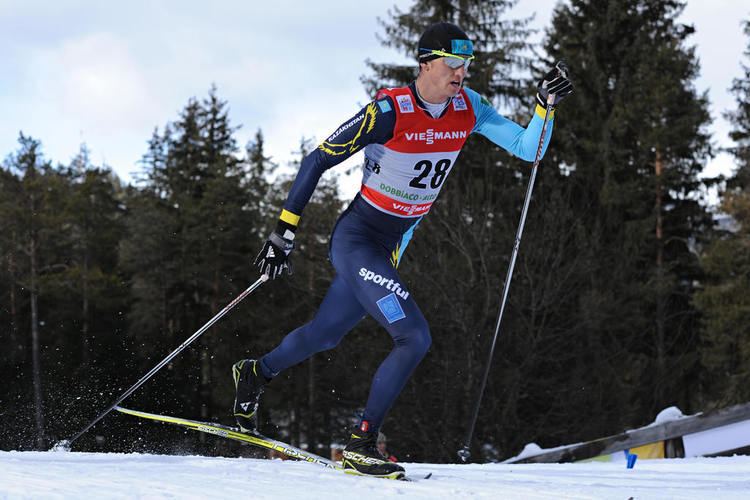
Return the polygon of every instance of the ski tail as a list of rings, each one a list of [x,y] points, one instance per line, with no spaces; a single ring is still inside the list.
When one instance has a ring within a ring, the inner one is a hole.
[[[175,425],[193,430],[226,438],[243,443],[279,452],[291,458],[317,464],[328,468],[342,470],[341,466],[337,463],[315,454],[280,441],[275,440],[258,433],[245,433],[236,428],[209,422],[196,421],[177,417],[154,414],[122,407],[116,405],[115,410],[122,413],[141,418]]]

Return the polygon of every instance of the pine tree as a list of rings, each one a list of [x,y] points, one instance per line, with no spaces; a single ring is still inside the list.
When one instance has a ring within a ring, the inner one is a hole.
[[[28,258],[23,254],[21,243],[24,239],[25,233],[23,225],[19,219],[24,197],[24,184],[18,170],[13,169],[14,160],[12,155],[4,163],[0,173],[0,326],[0,342],[6,347],[3,351],[3,361],[0,365],[0,377],[6,382],[4,391],[0,391],[0,406],[6,408],[4,419],[9,428],[20,429],[31,429],[31,432],[16,432],[22,436],[10,436],[4,433],[0,434],[0,445],[5,449],[33,448],[36,437],[34,431],[35,426],[34,417],[40,414],[34,412],[34,401],[28,396],[34,389],[28,381],[32,380],[29,358],[30,348],[28,325],[29,293],[24,287],[28,266]]]
[[[725,232],[704,252],[703,261],[708,277],[707,284],[696,297],[696,303],[703,314],[704,326],[701,359],[704,370],[702,379],[704,390],[703,398],[706,403],[724,405],[744,402],[750,399],[750,328],[750,282],[748,278],[750,274],[750,65],[742,64],[743,75],[733,81],[731,90],[739,103],[735,110],[726,114],[733,126],[730,136],[735,144],[729,151],[734,155],[738,169],[729,181],[721,203],[722,212],[730,216],[733,228]],[[746,58],[750,58],[750,21],[744,21],[744,30],[749,40],[745,54]]]
[[[16,216],[17,208],[20,202],[22,190],[21,181],[18,176],[7,168],[2,168],[0,172],[0,224],[3,229],[0,233],[0,282],[2,286],[0,293],[0,301],[3,305],[0,309],[0,321],[8,328],[1,331],[3,335],[2,340],[7,347],[7,365],[14,370],[18,370],[18,364],[23,357],[25,349],[25,343],[22,339],[21,332],[20,306],[21,294],[18,283],[21,263],[19,252],[19,228],[16,223]]]
[[[252,234],[256,241],[263,241],[272,228],[270,224],[277,216],[278,206],[272,206],[268,199],[271,193],[270,176],[274,175],[278,167],[270,156],[266,156],[265,147],[265,141],[262,131],[258,129],[253,139],[247,143],[245,150],[246,154],[246,167],[247,173],[245,182],[251,198],[247,200],[249,210],[256,215],[256,224],[252,229]],[[269,224],[260,224],[260,222],[268,220]]]
[[[258,214],[246,204],[253,199],[243,162],[233,134],[236,129],[231,126],[228,115],[227,103],[218,98],[216,89],[212,88],[203,104],[205,118],[201,125],[204,144],[205,163],[210,174],[205,181],[205,189],[197,206],[197,215],[202,223],[197,224],[201,241],[203,262],[208,264],[203,269],[208,305],[207,318],[214,315],[252,282],[253,276],[250,259],[254,250],[259,247],[259,241],[253,237]],[[233,330],[225,324],[217,329],[216,334],[201,339],[201,399],[204,417],[212,415],[214,406],[213,381],[225,379],[229,364],[215,363],[211,361],[221,338]],[[225,406],[227,399],[222,397],[216,402]]]
[[[712,221],[699,195],[706,184],[697,177],[711,152],[705,128],[709,120],[706,95],[694,89],[699,66],[693,48],[686,44],[694,29],[677,21],[685,2],[669,0],[623,0],[604,2],[573,0],[557,7],[545,43],[550,62],[561,59],[569,63],[577,90],[564,104],[554,142],[546,161],[568,175],[560,186],[570,193],[566,197],[580,222],[575,245],[583,264],[573,286],[578,295],[576,308],[566,311],[574,328],[568,335],[569,349],[537,370],[558,373],[552,399],[545,402],[560,417],[554,424],[573,441],[644,423],[665,406],[676,403],[685,411],[694,403],[688,388],[693,384],[697,366],[697,314],[690,302],[702,272],[694,250],[706,241]],[[579,426],[579,408],[595,408],[584,427]]]
[[[43,155],[40,141],[19,133],[19,150],[6,159],[3,180],[13,198],[3,203],[1,218],[3,222],[3,247],[9,263],[11,295],[13,302],[11,316],[14,323],[14,336],[19,342],[20,332],[25,332],[31,357],[30,363],[23,363],[26,378],[14,373],[13,378],[31,381],[31,386],[20,384],[32,397],[30,414],[34,415],[35,440],[37,449],[44,449],[47,439],[45,397],[49,392],[43,374],[49,371],[45,369],[46,346],[54,347],[56,325],[51,321],[54,317],[54,305],[49,303],[50,284],[55,282],[53,275],[64,266],[63,224],[61,218],[65,189],[64,182]],[[19,411],[23,411],[24,405],[13,405]],[[23,417],[23,415],[9,415],[10,419]]]
[[[212,88],[205,100],[191,99],[184,108],[178,120],[154,132],[143,160],[143,183],[129,196],[127,221],[130,236],[123,246],[123,261],[133,280],[134,303],[131,312],[131,331],[135,339],[148,339],[148,352],[163,351],[188,337],[250,284],[255,278],[251,264],[252,254],[261,246],[258,211],[262,204],[257,197],[265,181],[262,165],[256,165],[256,171],[249,171],[247,160],[242,158],[234,136],[237,129],[230,124],[227,103],[219,98],[216,89]],[[242,335],[268,319],[259,310],[249,314],[228,316],[172,363],[173,368],[162,385],[175,393],[164,409],[168,410],[174,405],[192,404],[201,410],[197,417],[206,419],[225,412],[231,401],[229,367],[246,347],[241,345]],[[161,399],[157,387],[147,389],[154,399]]]
[[[79,307],[71,307],[70,311],[80,336],[79,355],[72,358],[78,361],[77,380],[81,382],[91,375],[91,356],[98,339],[103,340],[117,329],[116,317],[123,306],[119,302],[124,299],[118,264],[118,245],[123,236],[122,207],[119,198],[120,185],[118,180],[108,167],[94,167],[91,163],[87,146],[82,144],[78,153],[64,172],[70,184],[70,195],[67,200],[65,217],[69,225],[68,235],[71,251],[69,264],[58,279],[67,285],[61,289],[70,301],[74,296]]]
[[[153,343],[152,348],[160,348],[161,336],[167,336],[174,341],[174,322],[170,316],[169,301],[171,290],[177,286],[178,275],[174,255],[173,238],[177,230],[175,207],[169,201],[172,193],[167,176],[167,142],[169,138],[169,126],[162,135],[156,129],[149,142],[149,147],[141,162],[143,178],[137,190],[131,187],[126,192],[126,202],[127,210],[125,220],[127,234],[122,243],[121,264],[131,278],[130,286],[133,304],[128,320],[130,332],[138,338],[142,336]]]
[[[741,65],[743,73],[742,77],[734,79],[731,90],[738,100],[738,107],[734,110],[726,113],[726,116],[735,127],[730,133],[730,137],[736,145],[729,150],[735,157],[738,167],[730,187],[747,190],[750,185],[750,41],[744,53],[747,61]],[[750,19],[743,22],[744,33],[750,39]]]

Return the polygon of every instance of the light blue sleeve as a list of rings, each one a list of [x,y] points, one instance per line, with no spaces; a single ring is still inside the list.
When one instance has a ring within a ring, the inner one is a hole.
[[[534,162],[536,151],[543,126],[544,108],[538,105],[530,122],[525,129],[516,123],[500,115],[490,103],[476,92],[470,89],[464,88],[474,111],[476,122],[472,132],[480,133],[499,146],[516,156],[526,161]],[[552,135],[554,117],[549,118],[542,151],[542,156],[546,150]]]

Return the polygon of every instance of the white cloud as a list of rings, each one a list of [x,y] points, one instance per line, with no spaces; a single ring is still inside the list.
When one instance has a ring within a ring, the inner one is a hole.
[[[392,59],[395,53],[380,46],[375,38],[378,15],[385,15],[388,6],[323,1],[312,4],[278,0],[272,4],[221,2],[211,7],[195,1],[154,4],[138,0],[126,5],[80,1],[48,6],[43,2],[31,1],[0,8],[1,15],[15,28],[0,34],[0,43],[9,49],[9,57],[0,60],[0,73],[11,75],[7,86],[0,90],[0,106],[6,113],[0,127],[0,149],[5,154],[13,150],[18,129],[41,139],[48,157],[64,162],[74,155],[80,142],[87,141],[96,162],[106,159],[124,177],[134,170],[153,128],[175,119],[190,97],[203,98],[213,82],[218,86],[219,96],[229,102],[231,122],[244,125],[237,137],[241,145],[262,127],[271,153],[284,163],[302,136],[319,138],[352,113],[366,98],[358,77],[367,71],[363,61],[367,57]]]
[[[125,42],[108,33],[96,33],[68,40],[59,46],[36,51],[29,62],[29,74],[30,84],[34,90],[34,101],[48,112],[63,117],[75,117],[75,122],[79,123],[82,130],[89,127],[91,133],[108,134],[120,132],[123,128],[141,130],[149,125],[150,117],[147,111],[153,107],[154,101],[142,72],[133,56],[129,51]]]

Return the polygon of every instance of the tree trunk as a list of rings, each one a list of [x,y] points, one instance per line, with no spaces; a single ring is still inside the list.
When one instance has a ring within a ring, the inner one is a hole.
[[[11,237],[12,243],[8,258],[8,269],[10,277],[10,292],[9,296],[11,321],[10,330],[10,342],[11,366],[17,366],[20,356],[22,348],[22,344],[19,340],[18,329],[18,321],[16,297],[16,282],[17,278],[15,270],[15,256],[14,252],[17,247],[17,239],[15,230],[13,230]]]
[[[324,446],[326,447],[327,453],[325,456],[329,456],[333,459],[332,447],[333,443],[333,435],[331,422],[332,412],[333,405],[328,404],[322,414],[323,425],[322,427],[324,435]]]
[[[211,374],[211,367],[210,350],[207,338],[203,338],[201,343],[203,344],[200,355],[201,365],[200,397],[201,415],[202,419],[205,420],[211,416],[211,396],[210,392]]]
[[[206,335],[201,338],[202,349],[200,358],[201,364],[200,387],[200,396],[201,416],[203,420],[208,420],[213,416],[212,391],[212,359],[211,354],[213,350],[213,342],[211,342],[211,336]],[[212,290],[210,302],[210,312],[212,316],[216,315],[219,311],[220,273],[218,268],[220,259],[216,258],[214,262],[216,266],[213,273],[212,286]],[[220,249],[217,249],[217,255],[221,255]],[[202,438],[201,442],[205,442]]]
[[[45,442],[44,431],[43,402],[41,384],[41,371],[40,348],[38,319],[37,260],[36,248],[37,242],[37,238],[33,222],[32,223],[30,249],[30,267],[31,319],[32,349],[32,375],[34,395],[35,411],[35,419],[37,434],[37,447],[40,451],[44,449]],[[34,198],[32,194],[32,208],[34,203]]]
[[[293,446],[300,447],[300,432],[298,418],[298,413],[297,408],[299,405],[297,401],[293,402],[290,411],[290,442]],[[295,387],[295,393],[298,392]]]
[[[656,399],[656,403],[663,404],[663,383],[666,372],[665,331],[665,313],[664,280],[663,253],[664,247],[662,210],[663,200],[663,183],[662,178],[663,166],[661,152],[657,148],[655,162],[656,192],[655,208],[656,214],[656,269],[657,273],[656,280],[656,315],[655,319],[656,335],[657,373]]]
[[[88,366],[90,363],[89,326],[89,253],[87,237],[86,235],[84,242],[82,295],[83,293],[82,310],[83,319],[82,324],[82,341],[81,350],[82,348],[81,365],[83,373],[90,373]]]

